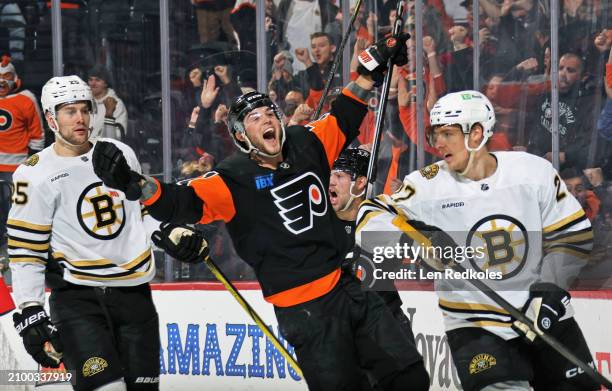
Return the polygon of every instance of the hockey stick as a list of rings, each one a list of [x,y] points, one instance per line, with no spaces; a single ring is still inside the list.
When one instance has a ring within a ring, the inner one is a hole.
[[[336,71],[342,58],[342,54],[345,46],[349,38],[353,28],[354,23],[361,7],[362,0],[357,0],[354,11],[352,16],[348,27],[342,39],[339,49],[336,50],[336,55],[333,62],[324,87],[323,92],[316,109],[314,117],[315,119],[319,118],[321,111],[330,89]]]
[[[261,318],[238,291],[217,266],[210,257],[206,257],[204,261],[206,265],[213,274],[224,286],[232,295],[254,321],[281,354],[293,368],[298,375],[302,378],[304,378],[303,374],[297,362],[267,326]]]
[[[527,330],[519,329],[527,335],[530,332],[534,333],[546,343],[569,361],[580,368],[586,374],[595,381],[607,388],[612,390],[612,382],[605,377],[578,357],[554,337],[539,330],[533,326],[534,322],[481,280],[473,279],[467,279],[472,285],[510,314],[511,317],[526,326]],[[399,229],[412,239],[427,248],[433,246],[431,241],[407,222],[407,216],[404,215],[399,208],[396,208],[402,218],[396,225]],[[453,261],[452,269],[458,272],[463,272],[467,269]]]
[[[372,197],[373,188],[376,178],[375,172],[376,162],[382,132],[381,130],[386,109],[386,102],[388,98],[393,69],[393,62],[391,57],[387,62],[387,72],[385,75],[383,82],[376,119],[371,154],[368,166],[367,175],[366,190],[365,188],[366,200]],[[396,36],[400,34],[403,27],[405,7],[404,0],[399,0],[397,6],[397,18],[393,26],[392,35]]]

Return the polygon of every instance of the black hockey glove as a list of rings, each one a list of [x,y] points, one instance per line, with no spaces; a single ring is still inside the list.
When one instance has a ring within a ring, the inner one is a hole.
[[[197,263],[201,262],[209,257],[209,253],[208,244],[200,232],[183,225],[169,224],[164,224],[159,231],[155,231],[152,235],[152,239],[156,246],[165,250],[167,254],[180,261],[191,263]]]
[[[142,193],[139,182],[143,177],[139,174],[131,169],[126,160],[122,152],[115,144],[110,142],[98,141],[94,148],[92,159],[93,166],[95,174],[101,179],[106,186],[119,190],[125,193],[127,199],[133,201],[139,199]]]
[[[360,53],[358,57],[359,64],[357,70],[359,74],[371,76],[376,85],[380,85],[384,79],[384,74],[387,70],[387,61],[391,58],[394,65],[401,66],[407,63],[407,53],[406,42],[411,36],[406,33],[401,33],[400,35],[381,39]]]
[[[413,248],[418,249],[419,260],[435,270],[442,271],[447,268],[452,266],[454,259],[452,255],[457,253],[458,245],[449,234],[437,227],[429,225],[419,220],[410,220],[405,223],[402,228],[405,234],[412,242]],[[427,246],[419,241],[411,231],[416,231],[417,237],[419,233],[432,244]]]
[[[533,325],[529,327],[518,321],[514,321],[513,328],[525,335],[528,340],[533,341],[538,334],[529,328],[534,328],[538,333],[551,332],[559,321],[566,313],[567,308],[570,304],[571,296],[567,291],[552,283],[539,282],[530,285],[529,297],[522,310],[527,317],[533,321]]]
[[[62,356],[63,347],[59,337],[57,329],[51,322],[42,306],[38,305],[24,308],[20,313],[14,312],[13,319],[16,330],[22,338],[26,350],[33,358],[36,362],[45,367],[57,368],[60,364]]]

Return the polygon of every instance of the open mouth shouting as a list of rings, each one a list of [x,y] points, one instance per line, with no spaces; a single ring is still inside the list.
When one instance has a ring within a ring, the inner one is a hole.
[[[333,207],[334,206],[339,202],[337,191],[336,193],[334,190],[329,189],[328,193],[329,195],[329,199]]]

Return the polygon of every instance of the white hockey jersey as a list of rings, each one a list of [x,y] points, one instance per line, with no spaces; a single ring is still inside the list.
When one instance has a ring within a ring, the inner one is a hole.
[[[399,208],[408,218],[422,221],[446,231],[462,248],[480,249],[478,253],[461,263],[463,267],[479,272],[497,273],[502,279],[488,279],[482,280],[517,308],[522,308],[528,297],[529,285],[538,280],[556,283],[565,288],[586,262],[592,245],[592,233],[590,223],[577,200],[567,190],[564,183],[549,162],[537,156],[521,152],[496,152],[498,167],[492,176],[479,181],[469,180],[449,170],[443,160],[407,175],[401,189],[390,197],[382,196],[362,204],[357,220],[356,243],[371,252],[373,245],[389,246],[399,241],[401,234],[394,208]],[[447,330],[463,327],[483,327],[506,339],[518,336],[510,327],[512,322],[508,313],[465,280],[442,278],[434,281]],[[383,235],[385,243],[368,243],[368,233],[390,231]],[[565,316],[572,316],[571,309]]]
[[[32,156],[16,170],[13,177],[14,187],[13,202],[7,222],[10,265],[13,278],[13,294],[18,305],[29,301],[44,302],[44,274],[47,262],[59,262],[63,269],[63,279],[74,284],[92,286],[132,286],[146,283],[154,277],[155,269],[150,234],[158,223],[143,212],[139,201],[128,201],[122,193],[113,189],[106,188],[94,172],[91,160],[93,148],[86,154],[75,157],[63,157],[56,154],[52,145]],[[107,139],[120,147],[131,167],[140,173],[140,166],[132,149],[121,142]]]

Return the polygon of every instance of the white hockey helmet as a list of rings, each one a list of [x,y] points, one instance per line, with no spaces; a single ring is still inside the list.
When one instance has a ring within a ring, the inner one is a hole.
[[[44,114],[49,113],[55,121],[58,106],[64,104],[79,102],[84,101],[88,104],[92,113],[96,113],[96,104],[89,86],[79,77],[75,75],[69,76],[52,77],[42,88],[41,102]]]
[[[495,122],[495,115],[493,106],[487,97],[478,91],[466,90],[447,94],[438,100],[430,111],[430,123],[431,125],[430,136],[433,132],[433,128],[439,126],[456,124],[461,126],[462,131],[466,136],[470,133],[472,126],[478,123],[483,127],[483,139],[480,145],[474,149],[470,148],[467,144],[467,136],[465,141],[467,149],[476,151],[483,147],[493,134],[493,129]]]

